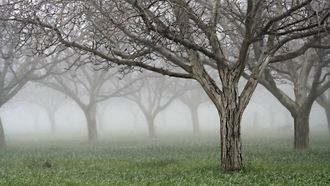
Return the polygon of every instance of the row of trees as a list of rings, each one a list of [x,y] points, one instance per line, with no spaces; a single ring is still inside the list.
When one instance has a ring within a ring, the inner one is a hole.
[[[62,93],[76,103],[83,112],[86,119],[88,135],[89,141],[96,141],[98,137],[97,133],[98,123],[97,109],[100,109],[100,103],[107,101],[111,98],[122,97],[137,104],[144,116],[147,124],[150,137],[156,137],[155,124],[155,119],[159,113],[168,107],[176,99],[184,100],[183,103],[187,105],[192,112],[194,130],[197,134],[199,131],[199,123],[196,117],[199,104],[208,100],[198,89],[190,91],[188,86],[192,86],[192,82],[184,82],[165,79],[160,76],[156,76],[148,73],[132,73],[127,75],[123,78],[121,73],[118,72],[119,68],[113,68],[106,71],[93,69],[91,65],[85,65],[76,69],[57,75],[52,75],[36,82],[42,85]],[[196,97],[201,100],[195,100],[201,102],[197,105],[191,105]],[[46,109],[49,110],[48,105],[53,104],[53,100],[49,100],[50,103],[46,103]],[[188,97],[191,93],[195,94],[195,97]],[[54,116],[50,116],[51,124]],[[57,100],[56,103],[62,103]],[[55,105],[54,109],[59,107]]]
[[[15,26],[19,43],[27,43],[40,55],[52,56],[64,50],[71,50],[79,56],[88,56],[89,61],[98,69],[108,69],[115,64],[132,68],[141,68],[161,74],[179,78],[192,79],[198,82],[216,107],[220,117],[221,167],[227,171],[242,169],[241,136],[240,125],[243,113],[259,81],[291,112],[295,122],[295,147],[302,150],[308,146],[308,119],[313,102],[329,88],[328,73],[328,48],[327,44],[330,27],[330,3],[325,0],[306,0],[302,1],[286,0],[273,1],[269,0],[256,0],[237,1],[217,0],[207,1],[201,0],[187,1],[183,0],[149,1],[129,0],[107,1],[39,1],[8,1],[1,6],[0,11],[3,24]],[[294,90],[294,99],[284,93],[277,85],[283,81],[292,83]],[[93,114],[94,106],[84,103],[82,108]],[[151,121],[155,109],[146,111]]]
[[[174,101],[177,99],[181,100],[192,111],[193,127],[195,133],[199,133],[199,123],[197,117],[199,104],[208,101],[207,97],[198,90],[193,82],[181,81],[176,81],[168,79],[148,73],[130,73],[123,78],[123,74],[119,72],[122,69],[113,68],[106,71],[93,69],[93,66],[87,64],[78,68],[67,70],[68,66],[72,64],[67,58],[64,62],[57,64],[55,68],[42,78],[26,80],[32,82],[27,87],[26,91],[17,98],[14,102],[25,102],[35,104],[45,110],[51,127],[51,132],[56,133],[57,127],[55,117],[57,110],[70,99],[80,108],[85,117],[87,125],[88,137],[88,141],[96,141],[98,138],[97,128],[101,127],[100,119],[102,112],[100,103],[104,102],[112,98],[121,97],[137,104],[145,117],[150,137],[156,137],[155,124],[155,118]],[[37,112],[33,118],[37,120],[38,114]],[[195,105],[195,101],[200,103]],[[189,90],[193,87],[195,89]]]

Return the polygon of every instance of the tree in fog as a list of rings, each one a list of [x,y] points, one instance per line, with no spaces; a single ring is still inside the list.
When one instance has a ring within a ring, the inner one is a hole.
[[[200,133],[200,125],[198,111],[201,104],[206,102],[209,101],[209,100],[205,94],[200,88],[197,83],[190,81],[185,81],[182,87],[178,87],[182,89],[183,89],[183,93],[181,94],[179,98],[182,103],[189,109],[191,116],[191,120],[193,129],[193,133],[197,134]]]
[[[88,141],[95,141],[98,139],[97,126],[97,109],[98,103],[105,101],[112,97],[121,96],[125,95],[126,88],[132,84],[134,80],[123,85],[123,81],[119,81],[120,74],[117,68],[110,69],[106,70],[96,70],[90,65],[87,64],[82,66],[75,70],[76,67],[73,67],[65,73],[57,75],[50,76],[50,77],[39,82],[44,85],[60,92],[72,99],[79,107],[83,112],[86,119],[88,136]]]
[[[159,113],[163,111],[179,96],[182,91],[176,87],[177,83],[176,79],[167,79],[161,76],[149,76],[151,77],[146,76],[140,83],[135,85],[137,89],[124,97],[136,103],[142,112],[145,118],[148,127],[149,137],[153,138],[156,137],[156,126],[155,120]]]
[[[99,130],[103,130],[105,126],[106,125],[107,125],[106,117],[108,113],[108,107],[112,106],[111,105],[105,102],[103,104],[99,104],[98,108],[97,117],[99,118],[98,123],[98,128]]]
[[[323,94],[319,96],[317,100],[316,100],[319,105],[323,108],[326,115],[327,121],[329,132],[330,134],[330,91],[328,88],[328,90],[323,93]],[[327,81],[330,81],[329,79],[329,77]],[[329,73],[329,72],[330,71],[326,72]]]
[[[0,28],[0,108],[17,94],[24,86],[28,81],[34,80],[41,79],[48,75],[51,70],[57,61],[50,63],[48,59],[37,56],[34,56],[29,49],[25,48],[24,46],[20,46],[21,42],[27,43],[30,41],[25,38],[20,36],[20,32],[23,26],[19,24],[13,23],[14,24],[8,23],[1,23]],[[0,117],[0,147],[4,147],[6,144],[4,127]]]
[[[294,23],[300,25],[295,28],[289,28],[293,25],[287,24],[278,25],[274,24],[277,28],[278,33],[273,35],[275,39],[280,39],[285,35],[293,40],[282,45],[277,51],[270,61],[271,67],[265,69],[265,75],[262,75],[261,82],[290,112],[294,119],[294,145],[295,149],[303,149],[307,148],[309,141],[309,116],[312,105],[317,97],[325,90],[329,87],[329,84],[324,82],[322,71],[327,64],[325,61],[313,62],[302,60],[304,55],[313,48],[328,48],[327,42],[319,43],[321,40],[329,35],[327,28],[324,33],[320,32],[309,37],[299,37],[300,32],[305,31],[314,32],[308,27],[303,27],[309,24],[323,26],[325,29],[329,24],[329,17],[328,13],[321,19],[316,20],[310,19],[300,19],[303,17],[313,17],[319,13],[329,11],[330,2],[322,1],[309,1],[301,2],[301,6],[306,3],[302,11],[296,14],[291,14],[289,19],[298,21]],[[253,52],[249,59],[248,68],[252,74],[258,64],[258,59],[263,55],[264,47],[268,44],[260,40],[251,44],[251,49]],[[295,99],[291,99],[287,94],[278,87],[278,82],[274,79],[279,78],[279,74],[285,79],[292,83],[294,88]],[[294,2],[282,1],[274,1],[273,12],[282,12],[288,8],[288,4],[294,5]],[[240,27],[237,35],[229,34],[233,41],[238,41],[237,37],[244,38],[244,30]],[[252,77],[243,72],[243,75],[247,80]],[[222,26],[229,29],[231,25],[222,24]],[[293,39],[290,35],[294,33],[298,36]],[[229,19],[231,15],[225,14],[223,15]],[[296,71],[286,69],[294,67]],[[271,122],[274,118],[274,115],[271,115]],[[317,60],[321,56],[316,56]],[[283,68],[274,68],[281,66]],[[318,66],[313,69],[312,66]],[[292,76],[288,79],[285,77]],[[313,80],[310,79],[312,75]]]
[[[221,163],[223,169],[227,171],[242,169],[241,137],[240,124],[243,113],[255,89],[259,79],[267,65],[274,62],[292,55],[295,51],[288,50],[283,54],[278,53],[288,43],[300,38],[309,38],[323,33],[329,30],[329,6],[322,5],[318,13],[310,13],[306,10],[314,0],[294,1],[283,0],[277,1],[266,0],[222,1],[208,1],[200,0],[190,1],[182,0],[152,1],[130,0],[106,1],[49,1],[42,0],[31,2],[21,1],[1,7],[0,12],[4,12],[1,21],[16,21],[35,26],[30,28],[44,33],[41,43],[53,46],[58,45],[67,47],[96,56],[104,66],[113,63],[144,68],[165,75],[196,80],[202,87],[217,109],[220,117]],[[246,66],[248,60],[251,56],[255,57],[255,64],[242,90],[238,90],[238,83]],[[255,44],[260,45],[262,50],[256,53],[250,49]],[[217,76],[210,76],[210,68],[217,72]]]
[[[31,84],[25,88],[21,92],[15,100],[15,101],[32,103],[40,107],[45,110],[48,120],[49,120],[50,128],[51,133],[55,134],[57,132],[56,113],[60,108],[67,100],[66,96],[54,90],[38,84],[34,83],[32,84]]]
[[[294,119],[294,145],[295,149],[304,149],[308,148],[309,140],[309,118],[311,110],[313,104],[320,95],[330,87],[330,81],[326,81],[327,74],[324,71],[328,64],[328,60],[326,60],[326,55],[325,50],[316,49],[311,49],[303,55],[295,59],[293,59],[288,63],[280,63],[272,65],[265,71],[264,78],[259,82],[272,93],[291,114]],[[278,84],[284,83],[282,82],[292,85],[294,94],[294,98],[290,98],[287,92],[282,91]]]

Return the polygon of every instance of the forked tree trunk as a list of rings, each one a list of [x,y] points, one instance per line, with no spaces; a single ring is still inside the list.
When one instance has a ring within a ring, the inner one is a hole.
[[[304,150],[308,148],[309,144],[309,112],[305,111],[307,112],[299,112],[294,115],[294,148],[297,150]]]
[[[193,129],[193,133],[196,134],[200,133],[199,117],[198,116],[198,106],[194,106],[196,107],[188,107],[190,108],[192,123]]]
[[[327,121],[329,133],[330,135],[330,108],[325,108],[324,110],[326,114]]]
[[[6,146],[6,143],[4,129],[2,123],[1,116],[0,118],[0,148],[2,148]]]
[[[154,121],[154,117],[150,116],[148,116],[146,117],[147,121],[149,136],[151,138],[155,138],[156,136],[155,126]]]
[[[208,95],[216,107],[220,118],[220,130],[221,158],[221,162],[220,166],[222,170],[227,171],[238,171],[242,169],[243,165],[242,159],[241,136],[241,121],[244,110],[247,104],[251,97],[252,93],[255,88],[256,84],[251,83],[247,89],[242,97],[239,96],[238,85],[238,80],[236,72],[229,71],[227,68],[220,72],[220,76],[222,84],[222,91],[220,94],[218,89],[214,86],[210,86],[207,82],[205,84],[202,78],[200,82],[205,91]]]
[[[90,106],[86,109],[85,114],[87,122],[88,138],[89,141],[92,142],[97,141],[98,137],[97,130],[96,111],[96,107],[97,106],[94,105]]]

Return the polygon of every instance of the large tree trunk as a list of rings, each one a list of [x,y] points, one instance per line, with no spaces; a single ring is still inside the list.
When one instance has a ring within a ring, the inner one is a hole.
[[[196,134],[200,133],[199,117],[198,116],[198,106],[194,106],[196,107],[189,107],[191,112],[191,116],[193,129],[193,133]]]
[[[87,122],[88,138],[89,141],[94,142],[92,141],[97,141],[98,137],[97,130],[96,111],[96,105],[91,105],[86,109],[85,114]]]
[[[155,126],[154,121],[154,117],[150,116],[146,116],[148,127],[149,137],[151,138],[155,138],[156,136]]]
[[[4,129],[2,123],[1,116],[0,118],[0,148],[2,148],[6,146],[6,143]]]
[[[237,85],[228,77],[223,83],[224,88],[223,94],[220,105],[218,109],[220,117],[220,122],[221,122],[220,126],[221,152],[221,165],[224,171],[236,171],[242,169],[241,141],[240,124],[244,109],[240,109]]]
[[[221,160],[222,168],[226,171],[233,171],[240,170],[242,167],[241,143],[240,125],[242,113],[239,113],[237,107],[231,108],[228,107],[228,110],[223,111],[220,115],[220,119],[221,123],[220,127],[221,151]]]
[[[241,121],[244,110],[246,108],[247,104],[251,97],[252,93],[255,88],[256,84],[250,83],[246,89],[242,97],[240,97],[238,89],[238,80],[237,76],[230,71],[224,69],[224,71],[220,71],[220,77],[222,81],[222,92],[215,87],[217,86],[211,85],[207,82],[204,82],[204,79],[200,79],[200,83],[216,107],[218,111],[220,119],[221,160],[221,168],[225,171],[238,171],[242,169],[243,165],[242,161],[241,136],[240,130],[241,126]]]
[[[303,150],[308,148],[309,144],[309,112],[305,111],[306,112],[297,112],[294,116],[294,148],[297,150]]]

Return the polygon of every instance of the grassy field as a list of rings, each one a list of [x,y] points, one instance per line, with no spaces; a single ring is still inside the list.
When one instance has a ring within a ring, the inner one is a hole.
[[[296,152],[292,150],[292,141],[288,139],[244,139],[244,160],[245,168],[239,173],[224,173],[219,171],[219,144],[216,137],[203,137],[179,137],[163,138],[151,140],[138,138],[136,139],[116,140],[91,144],[71,141],[64,144],[56,142],[12,143],[6,150],[0,150],[0,184],[5,186],[16,185],[20,186],[29,185],[106,185],[236,185],[330,185],[330,141],[328,137],[318,138],[311,142],[311,148],[305,152]],[[50,169],[44,165],[47,159],[51,164]]]

